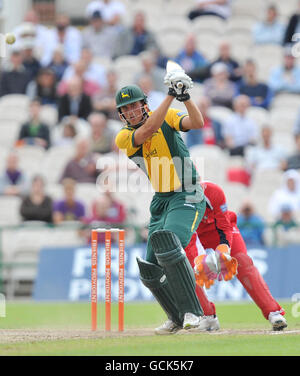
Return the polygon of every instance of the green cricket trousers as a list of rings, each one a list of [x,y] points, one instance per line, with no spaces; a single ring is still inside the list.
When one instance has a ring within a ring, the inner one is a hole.
[[[184,192],[155,193],[150,206],[151,219],[150,220],[148,239],[154,231],[165,229],[174,232],[178,237],[183,248],[184,248],[188,245],[193,234],[196,230],[204,214],[206,207],[206,203],[201,186],[196,188],[196,192]],[[151,246],[148,241],[146,257],[146,261],[156,264],[158,264]]]

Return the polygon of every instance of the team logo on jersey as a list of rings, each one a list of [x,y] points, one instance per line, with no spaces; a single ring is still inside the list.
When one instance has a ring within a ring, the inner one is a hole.
[[[226,202],[225,204],[221,205],[220,208],[223,213],[227,211],[228,209]]]
[[[186,115],[186,112],[179,112],[178,111],[177,116],[182,117],[180,116]]]

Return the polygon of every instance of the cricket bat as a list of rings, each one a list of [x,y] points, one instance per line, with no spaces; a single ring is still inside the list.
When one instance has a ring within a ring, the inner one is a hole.
[[[186,73],[185,72],[181,66],[179,64],[172,60],[168,60],[166,65],[166,69],[167,73],[175,71],[180,71],[184,73]],[[179,81],[176,85],[177,88],[180,89],[183,87],[183,83]]]

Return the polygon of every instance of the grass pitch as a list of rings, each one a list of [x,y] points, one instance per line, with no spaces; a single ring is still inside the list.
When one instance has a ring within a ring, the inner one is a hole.
[[[269,322],[265,320],[254,303],[232,304],[216,304],[217,312],[221,326],[221,331],[210,333],[189,334],[184,331],[172,336],[154,336],[153,329],[165,320],[165,315],[157,304],[151,303],[125,304],[125,332],[120,334],[116,331],[117,325],[117,305],[112,306],[113,315],[112,319],[113,329],[111,333],[104,333],[104,310],[102,305],[99,312],[100,322],[99,329],[95,334],[90,331],[90,304],[40,303],[8,303],[6,317],[0,319],[0,355],[51,355],[68,356],[72,355],[127,356],[190,356],[213,355],[281,355],[300,356],[300,319],[292,316],[292,303],[281,303],[286,311],[286,318],[288,322],[288,328],[283,332],[272,332]]]

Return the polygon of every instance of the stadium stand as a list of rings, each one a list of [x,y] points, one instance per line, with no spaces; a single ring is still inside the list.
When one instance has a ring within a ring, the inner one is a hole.
[[[262,20],[266,4],[264,0],[254,0],[250,2],[239,0],[232,0],[232,15],[225,21],[213,16],[203,16],[190,21],[187,16],[194,4],[194,0],[154,0],[147,2],[140,0],[122,0],[126,8],[126,14],[121,25],[130,26],[136,12],[141,11],[145,14],[147,27],[154,33],[160,48],[157,58],[157,64],[164,69],[166,59],[175,57],[182,48],[187,34],[193,32],[197,37],[197,47],[211,63],[218,55],[218,48],[222,40],[229,41],[233,56],[241,66],[249,56],[257,65],[258,80],[267,83],[272,68],[281,64],[284,50],[283,46],[273,44],[257,45],[253,42],[252,31],[255,23]],[[5,277],[8,282],[9,297],[13,296],[20,287],[20,280],[34,280],[35,268],[29,266],[35,264],[41,247],[49,245],[57,246],[75,244],[83,244],[84,240],[78,234],[77,225],[66,230],[62,228],[49,228],[37,223],[23,223],[19,215],[20,197],[0,196],[0,226],[4,226],[2,230],[2,244],[3,258],[6,263],[29,264],[28,268],[8,268]],[[238,210],[242,200],[247,198],[254,202],[259,214],[271,225],[275,220],[267,210],[269,198],[281,181],[282,170],[255,171],[251,177],[251,183],[249,187],[237,182],[229,182],[227,174],[229,168],[245,168],[244,157],[230,157],[228,151],[215,145],[202,144],[191,147],[190,152],[196,163],[199,173],[204,179],[213,181],[221,185],[227,195],[230,210]],[[59,146],[53,142],[51,147],[47,150],[31,145],[16,148],[22,169],[30,178],[38,172],[46,178],[46,191],[54,199],[62,198],[62,186],[58,183],[66,163],[73,157],[76,140],[82,136],[90,139],[91,131],[89,123],[78,118],[75,124],[76,137],[65,144]],[[259,127],[268,124],[273,128],[273,141],[291,152],[295,147],[293,130],[300,107],[300,94],[281,92],[273,96],[269,110],[258,107],[250,107],[246,114],[257,123]],[[0,97],[0,170],[4,169],[6,156],[10,150],[15,148],[21,126],[29,118],[29,96],[16,93]],[[148,207],[153,193],[148,183],[141,178],[140,192],[116,192],[116,197],[125,205],[128,214],[127,223],[141,228],[147,225],[149,217]],[[143,69],[141,55],[123,55],[114,60],[95,56],[92,61],[107,70],[113,69],[118,73],[118,88],[133,82],[138,73]],[[86,22],[77,29],[82,30],[88,22],[85,17],[88,0],[67,1],[57,1],[56,13],[65,13],[73,19],[82,19]],[[63,132],[63,124],[59,123],[57,106],[42,105],[41,120],[49,126],[52,141],[59,139]],[[92,201],[98,196],[101,189],[93,184],[78,184],[77,195],[90,210]],[[281,1],[275,0],[280,20],[285,26],[297,7],[297,0]],[[223,124],[232,113],[232,109],[220,106],[214,106],[209,109],[209,116]],[[286,244],[287,240],[300,243],[299,234],[296,230],[287,238],[283,232],[277,238],[279,244]],[[203,95],[203,83],[196,82],[191,92],[192,99],[197,103],[197,98]],[[122,125],[116,119],[109,119],[108,127],[116,133]],[[273,244],[273,231],[269,227],[266,231],[267,244]],[[181,111],[185,110],[184,103],[174,102],[174,106]],[[112,145],[112,161],[120,160]],[[126,177],[119,174],[122,184],[126,183]],[[295,216],[300,224],[300,207]],[[91,76],[86,75],[83,79],[89,82]],[[4,228],[19,225],[19,229]],[[112,170],[119,168],[112,162]],[[7,63],[7,59],[3,59],[2,66]],[[36,240],[33,248],[32,237]],[[75,67],[80,71],[80,64]],[[299,65],[299,57],[295,63]]]

